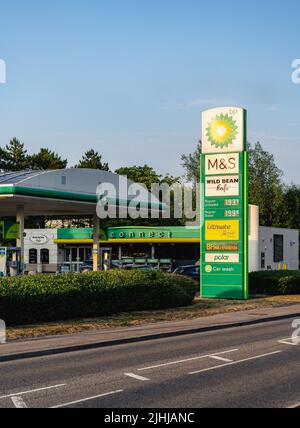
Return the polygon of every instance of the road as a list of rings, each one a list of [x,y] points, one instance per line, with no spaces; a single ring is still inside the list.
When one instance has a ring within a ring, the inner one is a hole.
[[[291,341],[292,327],[292,319],[226,330],[131,344],[20,361],[0,363],[0,408],[73,408],[208,408],[252,408],[259,407],[284,408],[300,406],[300,364],[299,353],[300,345],[296,345]]]

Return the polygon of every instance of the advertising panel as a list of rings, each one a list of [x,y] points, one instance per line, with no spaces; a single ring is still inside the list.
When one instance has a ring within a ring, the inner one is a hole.
[[[248,155],[246,151],[246,110],[229,107],[210,110],[203,113],[203,153],[201,157],[201,296],[207,298],[248,299],[248,288]]]

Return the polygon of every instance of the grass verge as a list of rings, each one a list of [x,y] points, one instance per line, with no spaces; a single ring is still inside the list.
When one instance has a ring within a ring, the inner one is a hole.
[[[292,296],[258,297],[248,301],[206,300],[196,299],[193,305],[181,308],[162,310],[122,313],[112,316],[107,316],[98,318],[74,320],[60,322],[56,322],[25,326],[9,327],[7,331],[8,340],[12,340],[34,338],[46,336],[76,333],[91,330],[108,329],[106,328],[139,326],[147,324],[168,321],[176,321],[185,320],[233,312],[267,308],[288,306],[296,303],[300,303],[300,295]]]

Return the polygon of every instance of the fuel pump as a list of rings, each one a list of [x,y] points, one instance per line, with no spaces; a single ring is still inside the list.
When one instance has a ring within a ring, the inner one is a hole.
[[[10,247],[8,248],[7,249],[7,256],[6,271],[6,275],[8,275],[12,277],[17,276],[22,274],[23,267],[21,261],[21,249],[17,247]]]
[[[112,249],[110,248],[102,248],[101,250],[102,254],[103,266],[104,271],[107,271],[111,269],[112,261]]]

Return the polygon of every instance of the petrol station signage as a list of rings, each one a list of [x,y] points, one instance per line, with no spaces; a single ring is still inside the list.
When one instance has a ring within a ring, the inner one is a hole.
[[[239,108],[226,107],[209,110],[203,113],[202,122],[201,188],[201,296],[207,298],[217,298],[248,299],[248,156],[246,148],[246,110]]]

